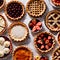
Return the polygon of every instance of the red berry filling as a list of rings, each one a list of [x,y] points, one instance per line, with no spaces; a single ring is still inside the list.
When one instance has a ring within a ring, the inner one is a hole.
[[[53,43],[53,41],[52,36],[46,33],[42,33],[37,37],[36,42],[36,43],[39,49],[40,48],[42,50],[48,50],[50,47],[51,49],[51,47]]]
[[[3,0],[0,0],[0,6],[3,4]]]
[[[48,57],[45,57],[43,56],[39,59],[42,60],[48,60]]]
[[[33,33],[34,32],[41,30],[42,24],[39,20],[35,19],[34,18],[31,22],[30,20],[29,26]]]
[[[60,3],[60,0],[55,0],[56,3]]]

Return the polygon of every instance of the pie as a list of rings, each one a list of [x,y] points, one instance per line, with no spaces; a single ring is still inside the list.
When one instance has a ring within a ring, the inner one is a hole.
[[[44,1],[40,0],[31,0],[27,3],[26,8],[26,9],[29,15],[33,17],[38,17],[42,16],[46,9],[46,5]]]
[[[28,30],[27,26],[23,23],[21,22],[14,22],[13,25],[12,23],[8,29],[9,32],[8,32],[11,39],[18,42],[19,41],[25,41],[25,40],[28,36],[29,33]]]
[[[49,12],[46,17],[45,23],[48,28],[52,31],[60,31],[60,11],[54,10],[53,10]]]
[[[33,55],[29,48],[24,46],[20,46],[16,48],[13,54],[13,60],[33,60]]]
[[[29,27],[32,31],[33,32],[39,32],[42,28],[42,23],[37,19],[32,19],[29,23]]]
[[[52,60],[60,60],[60,47],[59,47],[56,49],[55,50],[52,55]]]
[[[9,41],[9,38],[5,36],[0,36],[0,59],[3,59],[7,57],[11,54],[12,54],[12,43],[10,39]]]
[[[0,15],[0,35],[2,35],[5,31],[7,26],[6,21],[4,17],[5,16]]]
[[[38,50],[43,53],[49,52],[54,46],[55,44],[55,40],[54,36],[50,33],[46,32],[42,32],[38,34],[34,39],[34,44],[37,49]]]
[[[24,5],[20,2],[16,1],[12,1],[8,3],[5,9],[5,12],[8,18],[12,20],[17,20],[21,19],[24,15]]]

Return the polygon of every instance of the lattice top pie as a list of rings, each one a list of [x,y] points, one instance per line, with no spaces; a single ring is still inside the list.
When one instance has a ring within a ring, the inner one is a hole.
[[[30,0],[27,4],[26,9],[29,14],[30,15],[34,17],[38,17],[42,15],[45,11],[46,9],[46,5],[44,1],[38,0]]]
[[[47,27],[52,31],[60,31],[60,12],[56,10],[52,10],[54,11],[51,11],[47,14],[45,22]]]

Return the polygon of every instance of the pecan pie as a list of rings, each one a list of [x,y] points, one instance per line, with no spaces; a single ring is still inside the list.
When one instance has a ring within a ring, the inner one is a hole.
[[[16,48],[13,54],[13,60],[33,60],[33,55],[29,48],[28,48],[24,46],[20,46]]]
[[[50,33],[46,32],[42,32],[40,33],[35,37],[34,42],[35,46],[40,52],[44,53],[49,51],[53,48],[55,44],[55,40],[54,36]]]
[[[51,11],[47,14],[45,22],[46,26],[52,31],[60,31],[60,11],[54,10],[52,11]]]
[[[33,17],[38,17],[42,16],[46,9],[46,5],[44,1],[40,0],[31,0],[27,3],[26,8],[26,9],[29,15]]]

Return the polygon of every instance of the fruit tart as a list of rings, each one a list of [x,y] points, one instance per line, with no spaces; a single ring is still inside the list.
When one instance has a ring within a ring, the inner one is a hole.
[[[56,32],[60,31],[60,11],[54,10],[53,10],[49,12],[46,17],[45,22],[46,25],[48,29],[50,29],[52,31]]]
[[[33,17],[39,17],[43,15],[46,10],[46,5],[44,1],[40,0],[29,0],[26,6],[26,9],[29,15]]]
[[[20,41],[25,41],[28,36],[29,32],[27,27],[26,24],[25,24],[21,22],[16,22],[12,23],[8,29],[8,32],[11,39],[17,42],[19,41],[22,42]]]
[[[52,60],[60,60],[60,47],[59,47],[56,49],[55,50],[52,55]]]
[[[33,60],[33,54],[29,48],[25,46],[21,46],[17,47],[13,53],[13,60]]]
[[[24,15],[24,5],[20,2],[16,1],[12,1],[10,2],[6,5],[5,12],[7,17],[12,20],[17,20],[21,19]]]
[[[42,23],[37,19],[32,19],[29,24],[29,27],[32,31],[33,32],[35,33],[40,31],[42,28]]]
[[[55,44],[55,40],[54,36],[50,33],[46,32],[42,32],[40,33],[35,37],[34,42],[35,46],[37,49],[38,50],[43,53],[49,52],[54,46]]]
[[[5,36],[0,36],[0,59],[5,59],[7,57],[11,54],[12,54],[12,43],[10,39],[9,41],[9,38]]]

